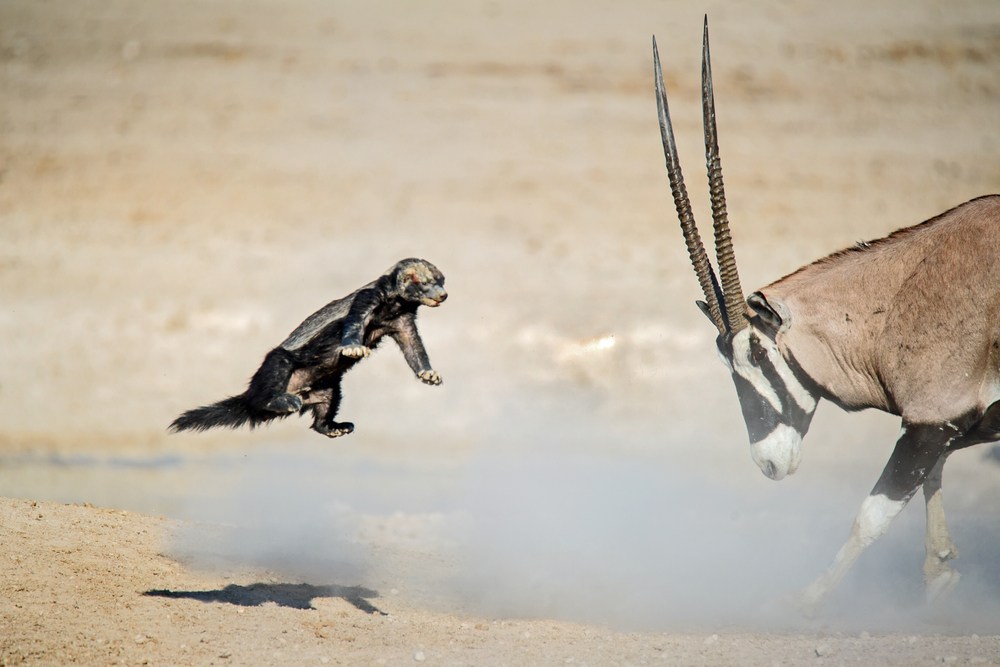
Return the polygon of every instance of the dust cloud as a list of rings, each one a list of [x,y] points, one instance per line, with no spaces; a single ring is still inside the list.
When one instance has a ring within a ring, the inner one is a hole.
[[[356,580],[364,577],[367,567],[366,549],[353,537],[358,531],[358,519],[343,507],[318,475],[310,474],[305,458],[283,456],[270,452],[244,457],[243,464],[237,466],[236,478],[218,493],[192,494],[180,512],[190,521],[180,524],[173,535],[170,550],[174,556],[200,569],[221,572],[248,567],[266,570],[301,583]]]
[[[807,619],[787,599],[825,568],[845,537],[873,472],[849,483],[810,470],[808,449],[802,472],[779,483],[764,479],[739,444],[710,433],[699,443],[673,442],[655,430],[617,432],[597,414],[581,414],[547,396],[526,396],[513,421],[484,434],[471,452],[449,466],[418,463],[420,457],[387,459],[370,450],[299,444],[249,453],[235,469],[232,485],[187,507],[183,514],[194,522],[180,528],[170,552],[190,565],[219,570],[255,566],[287,581],[408,590],[431,606],[502,618],[550,618],[601,624],[624,630],[791,630],[1000,632],[1000,577],[988,560],[1000,547],[995,521],[971,507],[949,508],[954,537],[964,555],[957,565],[964,577],[948,601],[924,606],[920,569],[923,557],[923,512],[919,496],[865,555],[817,616]],[[727,459],[744,457],[740,476],[691,454],[693,449],[723,451]],[[531,404],[545,404],[549,412],[531,415]]]
[[[480,614],[567,618],[632,630],[674,630],[707,631],[738,628],[761,630],[930,631],[996,632],[999,627],[997,597],[999,580],[988,562],[1000,546],[994,521],[991,536],[980,515],[952,512],[955,540],[970,553],[956,564],[965,577],[948,600],[925,606],[920,570],[923,558],[923,503],[915,501],[861,560],[825,606],[813,618],[802,615],[789,599],[827,566],[845,537],[860,499],[833,492],[825,495],[802,485],[753,491],[689,466],[582,455],[562,449],[524,457],[486,457],[480,464],[470,505],[474,518],[468,529],[456,589]],[[746,475],[760,474],[749,463]]]

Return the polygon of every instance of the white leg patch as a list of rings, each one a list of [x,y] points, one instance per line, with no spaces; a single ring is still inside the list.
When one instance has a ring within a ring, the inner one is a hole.
[[[815,581],[802,592],[799,602],[803,608],[809,610],[815,607],[837,584],[864,550],[885,532],[892,520],[905,506],[905,501],[895,501],[882,494],[869,496],[862,504],[848,539],[837,553],[831,566]]]
[[[860,542],[866,546],[870,544],[885,532],[891,522],[905,506],[906,502],[902,500],[891,500],[887,496],[881,494],[868,496],[862,504],[856,519],[857,536]]]

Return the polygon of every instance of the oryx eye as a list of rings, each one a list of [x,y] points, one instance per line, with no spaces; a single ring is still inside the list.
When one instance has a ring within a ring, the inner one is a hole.
[[[767,358],[767,354],[766,350],[762,347],[758,346],[751,347],[750,356],[751,363],[755,366],[759,365]]]

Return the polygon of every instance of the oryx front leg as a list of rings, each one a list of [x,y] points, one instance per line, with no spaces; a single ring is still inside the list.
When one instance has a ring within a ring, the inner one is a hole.
[[[923,569],[927,600],[931,602],[947,594],[959,580],[959,573],[946,564],[959,555],[950,537],[944,512],[941,488],[943,468],[947,456],[943,454],[928,475],[923,486],[926,508],[926,527],[925,548],[926,554]]]
[[[890,524],[925,480],[938,462],[957,433],[950,425],[905,425],[879,480],[861,506],[846,542],[837,553],[831,566],[801,593],[799,603],[804,610],[811,611],[833,590],[861,554],[886,531]]]

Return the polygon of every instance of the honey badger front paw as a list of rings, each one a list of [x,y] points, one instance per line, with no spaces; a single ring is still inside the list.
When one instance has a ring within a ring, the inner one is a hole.
[[[419,372],[417,375],[418,379],[422,382],[429,385],[440,385],[443,380],[437,372],[433,370],[425,370]]]
[[[341,354],[349,358],[358,359],[368,357],[371,353],[371,349],[362,345],[349,345],[341,348]]]

